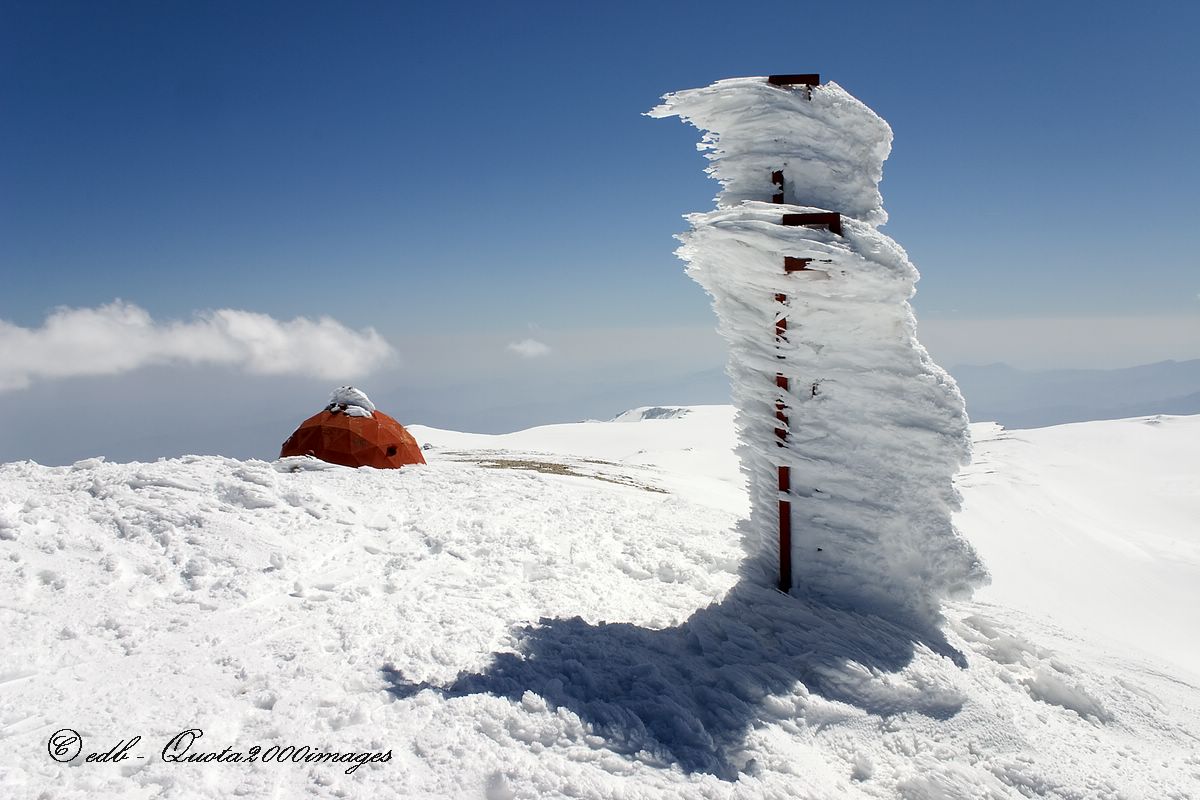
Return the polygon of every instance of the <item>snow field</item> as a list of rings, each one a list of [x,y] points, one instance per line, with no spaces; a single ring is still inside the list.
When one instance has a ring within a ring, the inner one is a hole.
[[[286,743],[367,748],[382,735],[370,718],[395,700],[384,691],[383,667],[390,665],[420,680],[449,680],[461,669],[483,667],[493,650],[511,646],[509,627],[545,615],[619,616],[642,625],[667,625],[728,589],[740,558],[735,540],[713,551],[712,536],[677,536],[675,498],[639,490],[618,490],[616,497],[575,489],[567,478],[448,465],[394,472],[324,470],[281,473],[267,463],[195,457],[142,465],[83,462],[70,469],[6,464],[0,497],[5,533],[0,568],[6,595],[1,612],[6,644],[0,666],[6,689],[20,689],[20,704],[0,689],[5,736],[22,735],[25,788],[52,791],[66,776],[80,781],[80,791],[122,792],[139,785],[150,797],[156,784],[175,786],[183,797],[202,772],[213,777],[214,797],[239,789],[255,794],[296,779],[291,765],[181,767],[152,761],[127,775],[59,766],[47,759],[41,734],[72,726],[89,741],[137,734],[156,742],[193,725],[205,729],[206,743]],[[654,602],[652,586],[675,586],[671,602]],[[630,576],[620,597],[611,597],[612,573]],[[333,774],[330,765],[307,767],[314,781]],[[728,516],[718,515],[695,531],[729,525]],[[377,776],[385,784],[396,779],[396,771]]]
[[[1071,627],[1001,605],[992,594],[1018,578],[1003,567],[982,602],[950,603],[944,629],[919,633],[879,618],[802,601],[740,579],[739,507],[715,491],[704,501],[584,477],[482,467],[443,457],[444,448],[529,455],[565,463],[606,460],[603,469],[660,486],[688,479],[663,464],[689,464],[700,481],[737,480],[733,465],[686,448],[697,430],[710,429],[701,442],[733,439],[719,409],[698,409],[674,419],[554,426],[509,435],[502,450],[495,438],[445,432],[427,466],[396,471],[317,469],[301,458],[271,464],[199,457],[125,466],[93,460],[62,469],[25,463],[0,466],[0,700],[0,792],[6,797],[335,797],[828,798],[1189,798],[1200,793],[1200,691],[1163,662],[1122,652]],[[188,727],[204,729],[203,748],[307,744],[319,750],[392,750],[391,762],[365,765],[349,776],[333,764],[167,764],[156,754],[169,737]],[[139,763],[59,765],[47,758],[46,737],[72,726],[97,751],[133,734],[143,736]],[[1061,436],[1058,453],[1142,442],[1122,424],[1015,434]],[[1161,470],[1194,479],[1184,457],[1200,426],[1171,418],[1147,430],[1174,430],[1174,444],[1161,440]],[[1004,474],[980,472],[963,480],[968,506],[1003,489]],[[1010,465],[1034,472],[1058,458],[1038,446],[1010,454]],[[981,460],[1007,451],[988,426],[979,426]],[[1036,551],[1020,555],[1029,572],[1046,569]],[[626,450],[629,429],[641,431],[641,453]],[[534,445],[548,440],[575,456],[557,456]],[[1048,502],[1048,488],[1027,498],[1031,506]],[[985,552],[1013,539],[983,537]],[[1116,498],[1134,514],[1140,498]],[[621,453],[647,461],[622,466]]]
[[[1080,636],[1102,636],[1112,651],[1124,655],[1133,649],[1169,663],[1167,671],[1200,686],[1200,637],[1189,632],[1200,630],[1200,468],[1193,454],[1200,443],[1200,417],[1162,417],[1083,423],[1031,430],[1006,431],[993,424],[976,425],[976,460],[956,479],[966,501],[958,522],[981,553],[996,580],[979,598],[1037,615],[1048,615]]]

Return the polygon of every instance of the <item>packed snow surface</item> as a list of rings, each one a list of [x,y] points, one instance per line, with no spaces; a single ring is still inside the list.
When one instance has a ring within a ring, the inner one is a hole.
[[[1121,421],[1012,432],[976,425],[976,461],[958,478],[966,500],[961,527],[993,565],[994,582],[973,601],[948,603],[944,627],[931,634],[741,580],[742,552],[732,530],[748,505],[733,449],[732,408],[701,406],[678,418],[550,426],[498,437],[409,428],[429,449],[429,465],[382,471],[193,457],[124,465],[94,459],[55,469],[25,462],[0,467],[0,798],[282,797],[417,798],[1176,798],[1200,798],[1200,643],[1200,530],[1200,417]],[[191,727],[204,730],[191,751],[241,753],[291,745],[322,753],[391,753],[346,775],[346,763],[169,763],[160,754],[168,739]],[[47,740],[64,727],[80,733],[86,755],[141,736],[122,763],[51,760]]]
[[[780,89],[760,78],[721,81],[707,88],[668,95],[654,116],[676,115],[704,130],[712,174],[725,186],[715,211],[688,215],[692,230],[680,237],[688,274],[708,291],[729,351],[728,372],[752,506],[745,534],[764,584],[778,576],[781,514],[790,514],[792,589],[824,602],[937,625],[943,598],[964,598],[987,580],[984,565],[951,523],[960,499],[951,479],[971,455],[964,401],[951,377],[934,363],[916,338],[916,324],[909,302],[919,275],[901,247],[875,228],[884,219],[877,187],[892,135],[885,122],[834,83],[807,89]],[[841,231],[783,224],[784,214],[840,212]],[[771,203],[773,170],[783,170],[784,203]],[[785,270],[787,257],[803,260],[806,269]]]

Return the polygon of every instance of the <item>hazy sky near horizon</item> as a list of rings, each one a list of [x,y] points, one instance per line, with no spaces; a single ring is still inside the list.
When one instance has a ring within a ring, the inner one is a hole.
[[[314,377],[333,380],[342,365],[367,385],[412,386],[436,393],[482,377],[514,397],[558,381],[583,394],[642,373],[689,375],[722,364],[708,302],[672,254],[686,212],[709,209],[717,185],[705,176],[694,128],[641,116],[664,93],[734,76],[814,70],[842,85],[887,119],[897,135],[882,187],[890,220],[883,230],[903,245],[924,275],[914,301],[929,348],[946,365],[1003,361],[1026,367],[1115,366],[1200,355],[1200,272],[1191,233],[1197,208],[1200,58],[1194,44],[1200,11],[1193,3],[1132,7],[1114,2],[1010,3],[515,3],[511,4],[36,2],[0,1],[0,343],[9,348],[0,391],[29,393],[62,381],[126,373],[131,383],[177,374],[180,384],[286,373],[301,351],[324,353]]]

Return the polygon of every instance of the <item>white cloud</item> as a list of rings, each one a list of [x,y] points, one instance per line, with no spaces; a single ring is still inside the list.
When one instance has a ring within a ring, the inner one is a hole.
[[[300,375],[333,380],[357,378],[382,365],[395,354],[391,346],[372,328],[355,331],[328,317],[279,321],[265,314],[229,309],[199,312],[189,321],[155,321],[145,309],[119,300],[94,308],[60,308],[53,311],[39,328],[24,328],[0,319],[0,392],[24,388],[39,380],[77,376],[118,374],[151,365],[172,364],[210,364],[230,366],[265,375]]]
[[[547,355],[552,349],[543,342],[530,338],[521,341],[509,343],[507,349],[525,358],[535,358]]]

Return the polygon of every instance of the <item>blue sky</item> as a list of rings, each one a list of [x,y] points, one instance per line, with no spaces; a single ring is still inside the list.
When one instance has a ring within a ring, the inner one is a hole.
[[[468,340],[421,347],[448,363],[483,339],[505,342],[531,334],[555,348],[555,337],[657,329],[712,329],[708,303],[672,254],[684,213],[709,208],[717,186],[704,176],[693,128],[641,116],[665,92],[741,75],[813,70],[841,84],[888,120],[897,135],[883,185],[889,234],[904,245],[924,275],[915,304],[922,320],[993,320],[1089,318],[1101,329],[1118,317],[1139,329],[1146,345],[1125,360],[1200,356],[1200,347],[1167,340],[1156,354],[1157,319],[1184,326],[1200,316],[1196,250],[1189,236],[1197,209],[1200,59],[1193,41],[1200,14],[1193,4],[1061,3],[464,3],[50,3],[1,1],[0,21],[0,320],[35,328],[55,306],[96,307],[120,298],[162,319],[185,319],[202,309],[240,308],[282,319],[329,314],[353,330],[372,326],[395,345],[405,363],[421,363],[406,342],[442,331]],[[1104,365],[1104,341],[1063,350],[1056,365]],[[962,342],[942,360],[979,361],[1005,357],[1000,338],[975,353]],[[720,364],[719,347],[708,341],[686,368]]]

